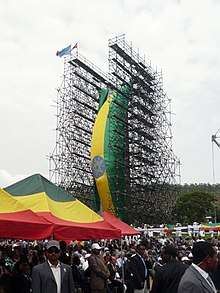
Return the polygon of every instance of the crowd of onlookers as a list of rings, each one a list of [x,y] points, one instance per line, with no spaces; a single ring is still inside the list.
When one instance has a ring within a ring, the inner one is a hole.
[[[101,255],[108,272],[105,278],[101,275],[104,268],[101,267],[98,277],[105,279],[106,291],[110,293],[121,293],[125,292],[132,293],[139,288],[143,289],[141,282],[138,277],[141,273],[138,267],[138,261],[143,261],[144,265],[143,278],[146,279],[146,286],[144,285],[144,292],[158,293],[167,291],[161,289],[160,285],[165,281],[161,279],[163,268],[167,262],[176,259],[172,263],[173,269],[178,271],[179,276],[182,276],[185,270],[192,262],[192,248],[194,243],[203,241],[200,237],[196,238],[169,237],[165,236],[149,237],[144,235],[141,237],[130,237],[122,240],[84,241],[80,242],[76,241],[69,243],[62,241],[59,242],[59,261],[64,264],[69,265],[71,268],[75,292],[89,293],[94,290],[91,287],[93,272],[92,268],[99,265],[92,263],[92,256],[97,250],[97,255]],[[34,267],[45,262],[47,258],[47,245],[48,241],[28,241],[2,240],[0,243],[0,293],[28,293],[32,292],[32,272]],[[218,266],[211,276],[217,290],[220,290],[220,267]],[[214,246],[217,252],[220,250],[220,240],[216,238],[210,238],[208,241]],[[174,280],[177,284],[173,284],[173,288],[178,288],[179,280]],[[168,292],[178,292],[171,288]],[[140,256],[140,260],[135,258],[136,254]],[[168,284],[171,282],[167,276]]]

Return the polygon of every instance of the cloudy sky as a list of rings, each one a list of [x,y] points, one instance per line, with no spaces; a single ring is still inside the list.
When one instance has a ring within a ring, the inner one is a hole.
[[[79,52],[104,70],[107,70],[108,39],[125,32],[127,41],[130,42],[151,60],[154,66],[163,70],[164,90],[172,100],[172,118],[175,154],[181,159],[181,171],[182,183],[198,182],[213,182],[212,170],[211,137],[220,127],[220,60],[219,56],[220,40],[220,0],[91,0],[66,0],[62,1],[54,0],[2,0],[0,10],[0,134],[0,188],[5,186],[34,173],[40,173],[48,178],[48,166],[47,155],[52,152],[55,142],[55,131],[56,125],[55,112],[56,88],[60,85],[62,78],[63,60],[55,56],[56,51],[72,43],[79,42]],[[220,150],[214,145],[216,182],[220,182]]]

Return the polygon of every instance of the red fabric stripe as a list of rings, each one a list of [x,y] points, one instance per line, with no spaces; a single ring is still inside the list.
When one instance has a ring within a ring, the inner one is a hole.
[[[94,239],[111,239],[120,238],[121,236],[121,232],[120,230],[113,227],[107,222],[105,220],[93,223],[78,223],[70,221],[63,220],[52,215],[51,213],[47,212],[39,212],[37,214],[43,217],[48,221],[54,224],[54,234],[55,238],[60,240],[61,239],[83,240]]]
[[[113,215],[105,211],[102,213],[102,217],[112,226],[118,229],[120,229],[123,236],[128,235],[135,235],[140,234],[139,232],[132,227],[122,221]]]
[[[26,211],[10,213],[0,213],[0,237],[3,238],[29,239],[42,239],[49,238],[53,233],[53,224],[38,216],[31,211],[27,209]]]
[[[99,239],[113,239],[121,237],[121,231],[117,229],[112,226],[107,222],[105,220],[93,223],[78,223],[70,221],[66,221],[61,219],[54,216],[50,213],[46,212],[40,212],[36,214],[29,210],[11,213],[0,213],[0,237],[3,238],[30,239],[40,239],[49,238],[52,234],[57,240],[66,239],[78,240]]]

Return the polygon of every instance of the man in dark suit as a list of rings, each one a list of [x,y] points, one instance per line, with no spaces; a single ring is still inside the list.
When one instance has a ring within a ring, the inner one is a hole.
[[[179,283],[184,273],[188,266],[184,264],[177,260],[177,250],[174,246],[170,245],[166,245],[168,246],[163,247],[161,252],[161,256],[164,264],[158,271],[156,271],[153,282],[151,293],[177,293]]]
[[[47,243],[46,249],[46,253],[47,261],[34,267],[32,273],[32,293],[74,293],[74,284],[72,274],[71,267],[60,262],[59,261],[60,251],[60,247],[59,242],[55,240],[52,240]]]
[[[217,253],[215,248],[210,244],[212,243],[206,242],[201,241],[194,244],[192,251],[193,257],[193,262],[191,266],[186,270],[179,284],[178,293],[217,293],[216,289],[208,273],[209,272],[216,268],[217,264]]]
[[[218,258],[218,264],[216,268],[212,273],[211,271],[210,277],[211,277],[214,284],[218,292],[220,292],[220,253],[219,251],[217,256]]]
[[[135,293],[143,293],[146,288],[147,284],[146,282],[148,271],[147,273],[147,268],[144,257],[146,249],[145,245],[143,244],[138,244],[136,248],[136,254],[131,257],[128,265],[128,269],[130,274],[130,277],[129,284],[131,284]]]

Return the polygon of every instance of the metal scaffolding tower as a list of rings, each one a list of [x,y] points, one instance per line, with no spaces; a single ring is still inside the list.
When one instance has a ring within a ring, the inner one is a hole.
[[[179,162],[172,152],[172,140],[170,114],[170,100],[163,91],[162,84],[162,73],[156,71],[148,64],[140,56],[134,48],[126,43],[124,35],[112,39],[109,42],[109,70],[111,83],[119,87],[123,84],[132,84],[132,91],[129,97],[128,126],[128,148],[129,174],[125,175],[129,177],[130,191],[128,196],[130,203],[130,208],[142,209],[143,213],[147,211],[153,215],[158,214],[164,220],[167,214],[172,210],[172,206],[175,201],[176,192],[171,188],[176,182]]]
[[[78,54],[65,57],[64,64],[64,71],[63,82],[57,92],[57,117],[56,140],[56,145],[54,151],[50,157],[50,178],[58,185],[63,187],[67,190],[74,193],[76,197],[92,206],[93,198],[91,195],[94,193],[94,187],[90,164],[90,147],[92,131],[92,127],[97,113],[98,105],[98,99],[97,92],[101,87],[105,86],[106,79],[104,74],[97,68],[82,56]]]
[[[128,100],[128,108],[126,120],[120,118],[120,108],[124,107],[118,103],[119,111],[114,117],[118,125],[124,125],[126,130],[126,148],[124,162],[118,162],[120,171],[120,165],[126,165],[126,183],[124,194],[126,198],[126,211],[138,210],[137,220],[145,222],[155,222],[155,217],[160,221],[165,221],[170,215],[175,199],[176,193],[173,187],[177,179],[179,162],[173,153],[170,114],[170,100],[163,91],[162,73],[155,70],[146,62],[132,46],[127,43],[124,35],[109,40],[109,73],[106,74],[79,54],[69,56],[64,59],[64,76],[62,86],[58,89],[57,104],[57,117],[56,146],[50,157],[50,178],[57,184],[72,192],[79,199],[92,206],[94,201],[94,182],[91,170],[90,152],[92,129],[98,109],[98,90],[107,87],[125,96]],[[120,151],[120,145],[115,141],[109,143],[109,149],[114,152]],[[117,174],[117,169],[114,175],[117,196],[117,181],[119,185],[122,174]],[[121,92],[122,87],[127,85],[131,89],[128,96]]]

